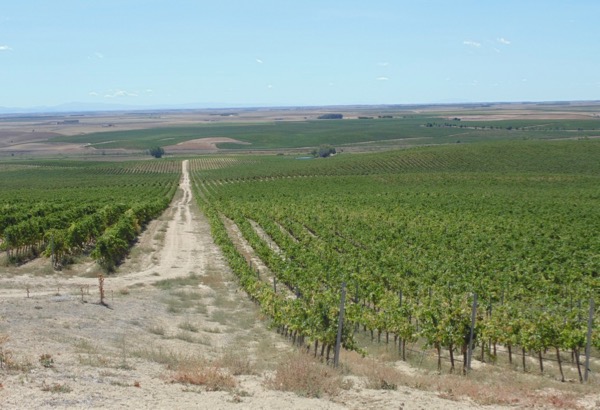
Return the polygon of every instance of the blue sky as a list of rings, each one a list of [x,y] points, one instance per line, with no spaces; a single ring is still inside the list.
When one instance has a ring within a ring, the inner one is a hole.
[[[19,0],[0,4],[0,107],[26,107],[78,102],[111,103],[138,105],[170,105],[196,103],[269,106],[280,105],[391,104],[499,101],[600,100],[600,2],[596,0],[563,1],[513,0],[326,1],[248,0],[195,1],[173,0]]]

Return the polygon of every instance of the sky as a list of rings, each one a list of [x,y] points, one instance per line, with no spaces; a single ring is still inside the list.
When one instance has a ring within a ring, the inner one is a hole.
[[[388,1],[274,0],[19,0],[0,3],[0,107],[50,106],[73,102],[122,104],[140,106],[168,106],[197,103],[220,106],[293,106],[521,101],[600,100],[600,1],[594,0],[392,0]]]

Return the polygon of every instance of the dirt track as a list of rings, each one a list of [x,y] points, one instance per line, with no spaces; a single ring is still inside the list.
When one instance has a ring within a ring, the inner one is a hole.
[[[210,236],[210,228],[204,216],[198,212],[191,214],[194,206],[188,170],[188,161],[183,161],[183,175],[180,184],[181,192],[163,216],[166,222],[154,221],[140,239],[140,246],[148,250],[152,247],[157,250],[153,253],[145,255],[136,264],[125,263],[117,274],[106,276],[105,287],[109,289],[119,289],[133,285],[148,285],[161,280],[184,277],[192,273],[200,274],[206,270],[206,262],[210,259],[211,263],[220,262],[218,268],[225,269],[225,265],[219,256],[218,251]],[[57,287],[67,290],[78,291],[83,286],[93,288],[97,287],[98,281],[97,277],[87,278],[76,275],[68,277],[41,277],[37,275],[20,275],[9,279],[3,279],[5,285],[0,291],[0,298],[15,297],[23,297],[26,291],[26,287],[30,285],[30,296],[34,297],[51,295],[57,293]],[[161,246],[154,238],[159,230],[165,231]],[[94,269],[93,265],[87,267],[88,272]],[[166,228],[157,225],[166,223]],[[41,261],[33,261],[34,266]],[[27,265],[21,270],[28,270]]]

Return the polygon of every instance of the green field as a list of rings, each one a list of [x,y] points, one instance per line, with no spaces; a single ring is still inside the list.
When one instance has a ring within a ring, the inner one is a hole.
[[[429,115],[411,115],[400,118],[386,119],[359,119],[267,122],[242,124],[227,123],[199,124],[195,126],[175,126],[142,130],[102,132],[76,136],[55,137],[50,142],[67,142],[87,144],[99,149],[121,148],[132,149],[147,149],[153,146],[167,146],[194,139],[214,137],[229,137],[251,145],[227,143],[218,144],[219,148],[234,150],[268,150],[313,147],[323,144],[329,144],[340,147],[369,143],[393,143],[400,146],[443,144],[460,142],[464,143],[497,140],[583,138],[591,136],[598,136],[600,132],[600,119],[578,120],[514,120],[469,122],[449,120]]]

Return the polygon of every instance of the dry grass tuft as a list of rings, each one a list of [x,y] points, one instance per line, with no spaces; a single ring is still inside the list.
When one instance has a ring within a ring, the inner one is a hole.
[[[344,389],[344,383],[341,374],[336,370],[321,363],[309,355],[299,352],[293,352],[282,359],[279,363],[272,378],[267,379],[265,383],[267,387],[276,390],[293,392],[301,396],[318,398],[325,395],[332,396],[336,396],[343,387]]]
[[[487,368],[472,373],[468,376],[452,375],[447,374],[434,377],[432,381],[422,387],[427,390],[439,392],[440,397],[454,399],[468,397],[476,403],[482,405],[495,405],[516,406],[540,408],[553,408],[578,409],[582,407],[578,403],[582,392],[576,391],[586,386],[560,384],[544,378],[495,368]]]
[[[219,367],[223,367],[228,369],[231,374],[235,376],[242,375],[256,375],[259,373],[254,365],[247,356],[239,352],[227,351],[216,362]]]
[[[548,403],[554,408],[563,409],[578,409],[582,408],[578,401],[579,397],[574,394],[549,394],[543,398],[541,405],[544,406]],[[541,406],[534,402],[533,405],[535,407]]]
[[[6,363],[8,352],[4,347],[4,345],[8,340],[9,339],[8,335],[0,335],[0,369],[4,367]]]
[[[42,354],[39,359],[39,361],[42,366],[46,368],[50,368],[54,367],[54,361],[51,354]]]
[[[353,352],[348,352],[344,358],[345,365],[351,373],[365,379],[365,387],[369,389],[384,390],[396,390],[399,385],[409,385],[407,375],[373,358],[364,358]]]
[[[388,367],[380,367],[382,368],[375,369],[367,375],[367,381],[365,387],[369,389],[382,390],[397,390],[398,386],[398,380],[399,378],[397,373],[395,370]]]
[[[181,364],[193,360],[190,356],[179,353],[169,349],[163,349],[162,347],[151,346],[139,350],[135,350],[131,353],[133,357],[151,361],[157,363],[164,365],[169,369],[177,369]]]
[[[204,386],[207,391],[231,391],[238,385],[234,377],[223,369],[215,365],[211,365],[201,361],[197,361],[181,365],[175,372],[173,378],[173,382],[191,385],[195,385]]]
[[[491,385],[482,380],[455,375],[432,375],[433,382],[423,386],[425,390],[433,391],[437,391],[439,397],[452,400],[456,400],[467,397],[481,405],[524,405],[523,397],[524,399],[523,391],[516,390],[502,384]]]
[[[47,384],[43,382],[41,390],[44,391],[54,393],[68,393],[72,391],[72,388],[66,384],[55,383],[53,384]]]
[[[149,327],[146,330],[150,333],[161,336],[165,336],[166,332],[164,327],[161,325],[153,325]]]
[[[208,269],[205,275],[202,275],[200,278],[201,283],[205,286],[209,287],[215,291],[223,291],[225,288],[224,279],[219,271],[212,269]]]
[[[549,387],[554,384],[551,380],[493,367],[487,367],[473,372],[466,376],[458,374],[439,374],[433,371],[425,371],[407,367],[406,369],[395,368],[375,358],[363,358],[352,352],[346,352],[343,357],[343,363],[349,372],[364,379],[366,388],[375,389],[394,389],[400,386],[406,386],[426,391],[435,392],[441,398],[458,401],[467,398],[480,405],[493,405],[546,408],[578,409],[582,406],[577,402],[582,396],[575,391],[564,391]],[[567,385],[561,384],[571,390],[576,390],[580,385]]]
[[[199,332],[199,327],[192,323],[188,320],[186,320],[178,325],[179,328],[183,330],[195,333]]]
[[[0,335],[0,369],[4,369],[8,371],[12,371],[27,372],[32,368],[32,364],[27,360],[22,359],[18,357],[14,354],[12,350],[6,348],[4,345],[9,339],[8,335]]]

